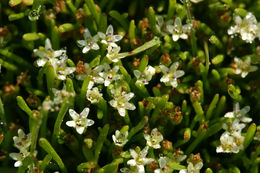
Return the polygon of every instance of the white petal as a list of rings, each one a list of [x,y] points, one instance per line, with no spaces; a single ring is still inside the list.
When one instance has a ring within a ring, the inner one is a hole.
[[[87,53],[90,49],[90,47],[89,46],[85,46],[82,51],[82,53]]]
[[[126,113],[126,110],[123,108],[118,108],[118,113],[119,111],[120,116],[124,117]]]
[[[87,108],[83,108],[85,109],[79,114],[83,117],[87,117],[89,113],[89,108],[85,107]]]
[[[85,40],[87,40],[91,38],[92,37],[88,29],[86,28],[84,31],[84,35],[83,35]]]
[[[131,166],[135,166],[136,165],[136,161],[133,159],[130,160],[129,161],[128,159],[127,164]]]
[[[131,149],[130,148],[130,153],[131,155],[134,159],[138,157],[138,155],[135,150]]]
[[[122,35],[114,35],[112,38],[114,42],[120,41],[123,37]]]
[[[136,109],[135,105],[130,103],[126,103],[126,109],[131,110],[135,110]]]
[[[145,173],[145,170],[143,165],[139,165],[137,166],[138,170],[138,173]]]
[[[106,35],[104,33],[100,32],[98,32],[98,34],[99,38],[104,39],[105,39]]]
[[[79,47],[85,47],[86,45],[86,41],[84,40],[78,40],[77,43]]]
[[[133,72],[136,78],[139,79],[141,74],[142,73],[138,70],[134,70],[134,72]]]
[[[177,41],[179,39],[179,35],[174,33],[173,32],[172,37],[173,41]]]
[[[83,134],[85,127],[76,127],[76,131],[80,134]]]
[[[52,47],[51,42],[49,38],[48,37],[45,41],[45,49],[50,50],[52,50]]]
[[[229,112],[225,114],[224,117],[229,118],[234,118],[235,117],[233,112]]]
[[[168,32],[172,33],[174,29],[174,26],[172,25],[166,25],[166,29],[167,27]]]
[[[94,121],[90,119],[87,119],[86,122],[86,126],[92,126],[94,123]]]
[[[187,39],[188,37],[188,35],[184,33],[180,35],[180,38],[183,39]]]
[[[66,125],[70,127],[75,127],[76,125],[75,121],[68,121],[67,120]]]
[[[98,50],[99,49],[99,45],[96,43],[95,43],[90,47],[94,50]]]
[[[117,107],[117,101],[113,100],[112,100],[108,102],[110,103],[110,105],[115,108]]]
[[[139,154],[143,157],[145,157],[147,155],[149,147],[147,145]]]
[[[161,70],[163,73],[167,73],[169,70],[169,68],[164,65],[161,65],[159,66]]]
[[[132,97],[134,97],[134,93],[130,92],[131,93],[125,94],[125,96],[128,101],[131,100]]]
[[[178,78],[184,75],[185,74],[184,71],[180,70],[178,70],[177,72],[176,70],[175,77]]]
[[[46,59],[40,58],[36,61],[37,66],[39,67],[43,67],[47,61]]]
[[[173,63],[170,67],[170,71],[176,71],[179,65],[179,62],[177,62]]]
[[[113,26],[111,25],[109,25],[106,32],[106,35],[113,35]]]
[[[69,113],[72,119],[74,120],[78,119],[79,116],[77,112],[76,113],[73,109],[69,109]]]
[[[16,161],[14,165],[14,167],[20,167],[22,165],[22,161]]]
[[[178,83],[176,79],[174,81],[173,79],[170,83],[173,88],[176,88],[178,85]]]
[[[166,75],[164,75],[160,80],[160,82],[165,82],[163,83],[169,82],[169,77]]]
[[[174,25],[175,27],[179,27],[182,26],[182,23],[180,18],[178,16],[175,20]]]

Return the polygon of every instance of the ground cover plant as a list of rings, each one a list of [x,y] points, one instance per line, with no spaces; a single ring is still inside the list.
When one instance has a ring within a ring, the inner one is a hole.
[[[43,172],[132,173],[194,173],[203,172],[232,173],[247,172],[258,173],[260,158],[260,119],[258,115],[260,110],[260,77],[259,73],[260,51],[260,0],[133,0],[129,1],[117,0],[1,0],[0,5],[0,120],[0,173],[24,172],[37,173]]]

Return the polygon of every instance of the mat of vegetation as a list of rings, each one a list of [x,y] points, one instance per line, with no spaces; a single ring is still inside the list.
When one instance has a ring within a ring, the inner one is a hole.
[[[260,53],[260,1],[255,0],[75,0],[0,0],[0,154],[0,173],[25,172],[33,173],[56,172],[69,173],[76,172],[99,173],[200,173],[238,173],[243,172],[258,173],[260,160],[260,73],[259,69]]]

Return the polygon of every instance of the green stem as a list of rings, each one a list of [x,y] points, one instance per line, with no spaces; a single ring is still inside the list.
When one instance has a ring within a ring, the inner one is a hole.
[[[192,27],[190,32],[191,36],[191,40],[192,52],[193,56],[196,56],[197,52],[196,38],[195,35],[194,27]],[[187,15],[188,23],[192,24],[192,19],[190,11],[190,1],[188,0],[187,1],[185,0],[183,1],[186,9]]]
[[[67,170],[62,160],[59,155],[58,155],[54,149],[48,141],[48,140],[44,138],[40,138],[39,141],[39,143],[40,147],[53,157],[53,158],[61,169],[61,170],[63,173],[67,173]]]

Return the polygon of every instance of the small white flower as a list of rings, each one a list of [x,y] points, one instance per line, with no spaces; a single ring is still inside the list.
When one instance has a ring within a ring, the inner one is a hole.
[[[204,0],[189,0],[194,3],[198,3]]]
[[[241,77],[244,78],[247,76],[249,72],[253,72],[257,70],[259,68],[256,66],[251,66],[251,58],[249,57],[247,57],[244,61],[238,58],[234,58],[234,60],[236,67],[235,74],[241,74]]]
[[[64,101],[66,97],[70,97],[71,98],[75,96],[75,93],[69,92],[66,90],[66,87],[65,84],[62,90],[55,89],[57,88],[52,88],[52,90],[54,97],[52,103],[47,103],[49,104],[45,106],[52,106],[57,107],[64,102]]]
[[[228,133],[230,132],[225,132],[221,135],[220,139],[221,145],[217,147],[216,152],[219,153],[238,153],[243,147],[244,138],[240,133],[236,132],[235,132],[232,134]]]
[[[234,120],[231,125],[226,123],[223,124],[223,129],[231,133],[232,134],[236,132],[241,133],[242,129],[245,128],[246,125],[243,123],[238,123],[240,122],[239,119],[234,119]]]
[[[174,25],[170,25],[170,24],[166,26],[168,31],[169,32],[173,35],[172,36],[173,41],[177,41],[179,38],[183,39],[187,39],[188,37],[187,32],[188,34],[188,31],[193,27],[191,26],[193,25],[189,24],[182,25],[181,19],[178,16],[175,20]]]
[[[145,85],[149,84],[149,82],[152,78],[152,77],[155,73],[155,68],[153,68],[153,67],[149,65],[149,66],[146,67],[143,72],[141,72],[138,70],[134,70],[134,74],[137,79],[137,81],[135,82],[139,83],[143,83]]]
[[[228,33],[229,35],[240,34],[241,38],[248,43],[252,43],[255,38],[259,36],[259,33],[256,32],[259,30],[259,25],[258,27],[257,21],[254,15],[250,12],[249,11],[243,20],[239,15],[234,14],[234,19],[235,25],[230,27],[228,30]]]
[[[180,70],[177,70],[177,69],[179,65],[179,64],[180,63],[176,62],[172,64],[170,68],[169,68],[164,65],[160,65],[160,67],[164,75],[163,76],[160,80],[160,82],[164,82],[167,86],[173,86],[171,87],[176,88],[178,84],[177,79],[178,78],[184,75],[184,71]]]
[[[83,134],[84,130],[89,126],[92,126],[94,123],[94,121],[90,119],[87,119],[87,117],[89,113],[89,108],[86,108],[79,114],[72,109],[69,109],[69,113],[71,117],[74,120],[70,121],[67,121],[66,124],[67,126],[76,128],[76,130],[79,134]]]
[[[99,49],[99,45],[96,43],[98,40],[98,35],[94,35],[96,36],[92,37],[88,29],[86,28],[84,31],[84,36],[83,34],[84,40],[78,40],[77,42],[79,47],[83,47],[82,52],[83,53],[85,54],[86,53],[90,50],[93,49],[93,50],[97,50]]]
[[[120,115],[120,116],[124,117],[126,113],[126,109],[129,110],[135,110],[136,108],[134,104],[128,102],[133,96],[134,98],[134,93],[131,92],[126,94],[127,93],[123,92],[119,95],[118,96],[114,96],[114,99],[110,101],[109,102],[111,106],[118,110],[118,111]]]
[[[109,25],[106,31],[106,34],[102,33],[103,32],[98,32],[98,34],[99,38],[103,39],[101,41],[101,43],[108,45],[113,45],[114,47],[115,43],[116,42],[120,41],[123,37],[120,35],[114,35],[114,33],[113,26],[111,25]]]
[[[112,135],[112,138],[115,144],[116,145],[121,147],[125,145],[128,141],[128,131],[126,131],[123,133],[122,133],[118,130],[116,130],[115,135]]]
[[[160,143],[163,139],[163,137],[161,133],[159,132],[157,128],[155,128],[151,131],[151,135],[145,134],[144,135],[145,140],[146,138],[147,144],[147,145],[154,148],[154,149],[158,149],[161,148]]]
[[[10,153],[9,155],[13,160],[17,160],[16,161],[14,165],[14,167],[18,167],[22,166],[22,162],[25,158],[25,157],[29,156],[30,153],[26,150],[22,150],[22,151],[19,152],[21,153]]]
[[[119,69],[119,66],[117,65],[112,68],[106,63],[104,65],[103,63],[104,71],[99,73],[99,74],[104,80],[104,86],[108,86],[114,81],[121,79],[121,75],[119,74],[117,74]]]
[[[160,157],[158,161],[159,163],[160,168],[155,170],[154,169],[154,173],[172,173],[173,171],[173,169],[168,166],[168,162],[171,160],[167,157]]]
[[[118,62],[120,59],[124,57],[125,56],[118,56],[119,53],[121,49],[121,47],[115,44],[111,45],[110,44],[107,48],[107,52],[106,57],[110,59],[110,60],[114,62]]]
[[[31,137],[32,137],[30,133],[26,135],[22,129],[18,129],[18,136],[14,136],[13,138],[14,144],[14,146],[20,150],[26,150],[31,144]]]
[[[96,87],[93,88],[94,84],[93,82],[89,82],[88,88],[86,94],[87,99],[93,104],[93,103],[97,103],[101,100],[99,99],[102,98],[102,93],[100,93],[98,88]]]
[[[104,67],[103,65],[99,65],[92,69],[91,68],[88,63],[84,63],[84,68],[85,68],[83,72],[83,73],[78,74],[76,77],[77,80],[84,80],[86,76],[88,76],[92,82],[99,84],[103,84],[104,83],[104,79],[98,74],[103,71]]]
[[[37,66],[39,67],[43,67],[48,60],[59,58],[64,59],[62,58],[67,58],[66,51],[67,50],[62,50],[64,49],[54,51],[52,48],[52,46],[50,40],[47,38],[45,41],[45,47],[41,47],[38,49],[34,49],[33,51],[35,55],[39,57],[39,58],[36,62]]]
[[[187,169],[183,169],[178,172],[181,173],[200,173],[200,170],[203,166],[203,162],[199,162],[194,165],[192,162],[189,162]]]
[[[250,110],[250,106],[246,106],[242,109],[240,111],[239,104],[240,103],[236,103],[234,106],[234,108],[233,112],[229,112],[224,115],[224,117],[229,118],[236,118],[245,123],[248,123],[252,121],[252,118],[250,118],[245,116]]]
[[[129,160],[128,161],[127,163],[128,165],[137,167],[138,171],[138,173],[145,173],[145,169],[144,166],[148,164],[149,164],[155,160],[151,158],[146,158],[146,156],[148,152],[149,147],[147,146],[139,153],[138,154],[135,150],[131,149],[130,148],[130,153],[133,159]]]

